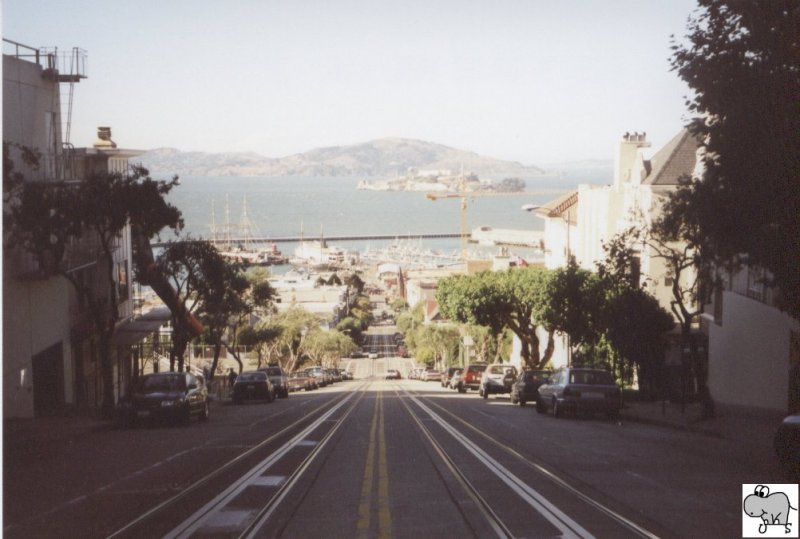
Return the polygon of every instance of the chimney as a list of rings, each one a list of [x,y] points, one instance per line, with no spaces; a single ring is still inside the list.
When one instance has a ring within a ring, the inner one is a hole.
[[[645,132],[641,133],[637,132],[626,132],[623,136],[618,148],[615,158],[614,179],[615,186],[619,187],[635,178],[639,178],[639,170],[643,165],[643,150],[651,146],[650,142],[647,141]]]
[[[113,149],[117,147],[116,143],[111,140],[111,127],[97,127],[97,139],[93,145],[94,148],[103,149]]]

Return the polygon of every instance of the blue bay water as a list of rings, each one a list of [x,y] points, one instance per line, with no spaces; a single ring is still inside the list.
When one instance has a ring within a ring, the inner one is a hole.
[[[446,233],[459,234],[461,225],[460,198],[431,201],[421,192],[362,191],[355,189],[360,178],[325,177],[195,177],[181,177],[181,184],[171,192],[168,199],[182,211],[185,221],[184,235],[195,237],[211,237],[212,211],[218,229],[226,222],[226,205],[230,224],[237,225],[241,222],[243,204],[246,199],[248,220],[253,224],[252,234],[264,237],[299,236],[302,228],[306,238],[364,235],[390,235],[402,238],[416,238],[423,234]],[[522,204],[542,204],[559,196],[555,194],[490,197],[469,199],[467,213],[469,229],[481,226],[501,228],[543,230],[543,220],[521,209]],[[602,172],[596,171],[561,178],[547,177],[526,180],[527,190],[546,189],[568,189],[580,183],[603,183],[607,181]],[[456,252],[459,248],[459,238],[422,240],[422,247],[445,252]],[[337,241],[335,245],[351,250],[382,247],[390,241]],[[285,253],[291,253],[295,246],[291,243],[280,243],[279,248]]]

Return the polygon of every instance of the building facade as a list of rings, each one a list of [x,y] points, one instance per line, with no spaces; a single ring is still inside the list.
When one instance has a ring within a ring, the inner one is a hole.
[[[3,249],[3,392],[5,417],[30,417],[62,414],[71,409],[97,409],[103,398],[98,343],[88,307],[68,279],[39,266],[36,258],[20,249]],[[92,148],[76,149],[63,139],[71,121],[61,111],[62,94],[85,78],[85,52],[75,48],[65,54],[52,50],[39,49],[4,40],[3,69],[3,129],[4,149],[25,182],[78,182],[95,172],[126,172],[129,158],[141,152],[118,149],[111,139],[109,128],[101,128],[97,142]],[[99,255],[99,242],[90,232],[70,240],[61,268],[85,286],[91,287],[97,298],[104,298],[110,288],[106,275],[113,275],[120,324],[127,324],[134,315],[130,229],[126,228],[116,240],[111,262]],[[115,343],[114,372],[116,398],[130,369],[123,366],[130,361],[130,343]],[[38,168],[27,167],[22,157],[23,148],[36,150],[40,155]]]

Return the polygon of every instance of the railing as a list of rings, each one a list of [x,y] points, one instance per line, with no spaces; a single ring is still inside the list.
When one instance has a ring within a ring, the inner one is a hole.
[[[83,49],[74,46],[69,52],[63,51],[59,52],[58,48],[54,47],[44,47],[39,50],[39,55],[44,57],[47,64],[43,66],[47,72],[57,73],[60,81],[63,78],[75,81],[87,77],[87,52]]]
[[[31,62],[40,65],[40,53],[39,49],[28,46],[5,38],[3,38],[3,54],[6,55],[12,56],[17,59],[27,59],[32,58]]]
[[[79,79],[87,77],[87,50],[75,47],[68,51],[59,51],[57,47],[50,47],[36,48],[3,38],[3,54],[19,59],[29,61],[38,65],[48,71],[70,78]]]

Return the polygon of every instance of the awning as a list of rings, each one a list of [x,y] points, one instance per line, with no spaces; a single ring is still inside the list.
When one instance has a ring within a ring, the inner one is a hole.
[[[161,326],[167,323],[171,320],[171,313],[167,307],[160,307],[150,311],[123,324],[118,327],[113,340],[113,344],[117,346],[129,346],[135,344],[159,330]]]

